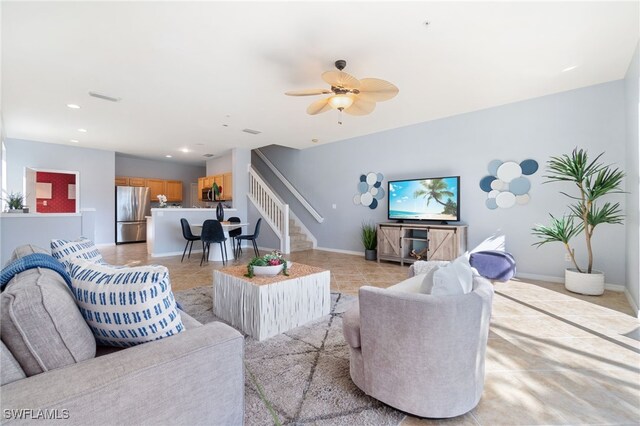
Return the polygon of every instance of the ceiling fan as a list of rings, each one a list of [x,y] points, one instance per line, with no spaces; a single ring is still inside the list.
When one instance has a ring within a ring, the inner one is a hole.
[[[312,103],[307,109],[307,114],[316,115],[334,109],[352,115],[367,115],[374,110],[377,102],[389,100],[396,96],[399,90],[396,86],[387,81],[374,78],[367,78],[359,80],[347,73],[342,71],[346,66],[346,60],[338,60],[334,63],[338,71],[327,71],[322,74],[322,79],[332,87],[328,89],[314,89],[290,91],[284,93],[289,96],[309,96],[326,94],[330,96]],[[337,123],[342,124],[341,119]]]

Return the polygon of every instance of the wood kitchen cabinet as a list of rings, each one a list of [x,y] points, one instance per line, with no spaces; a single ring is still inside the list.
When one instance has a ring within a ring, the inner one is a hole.
[[[198,192],[200,201],[209,201],[202,198],[203,189],[211,189],[215,182],[222,190],[220,196],[220,201],[225,201],[232,200],[232,192],[233,188],[232,173],[228,171],[228,173],[203,177],[198,179]]]
[[[183,188],[182,181],[170,180],[166,180],[166,193],[165,193],[168,202],[182,202]]]
[[[222,188],[223,186],[222,199],[225,200],[232,200],[233,198],[233,184],[232,173],[230,172],[228,173],[223,174],[223,181]]]
[[[115,186],[129,186],[129,177],[117,176],[115,178]]]
[[[145,179],[145,186],[149,187],[150,191],[150,199],[153,203],[158,201],[157,196],[163,194],[161,195],[166,195],[166,181],[158,179]]]
[[[140,187],[149,186],[146,184],[146,180],[144,178],[134,177],[130,177],[129,180],[129,186]]]

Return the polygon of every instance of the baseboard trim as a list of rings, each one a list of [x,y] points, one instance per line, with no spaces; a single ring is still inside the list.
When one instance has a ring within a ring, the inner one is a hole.
[[[517,273],[515,278],[531,279],[549,282],[561,284],[565,283],[564,277],[551,276],[534,274],[522,273]],[[618,292],[626,292],[626,287],[622,285],[609,283],[605,283],[605,289],[608,290]]]
[[[356,251],[337,249],[333,248],[321,247],[317,247],[314,249],[318,250],[346,254],[362,256],[364,256],[364,251]]]
[[[114,243],[96,243],[95,246],[98,247],[111,247],[117,245]]]
[[[155,253],[151,253],[151,257],[155,258],[159,258],[175,256],[182,256],[183,252],[184,251],[181,251],[177,252],[170,252],[159,254]],[[192,250],[191,254],[198,253],[202,253],[202,249],[196,249]]]
[[[640,310],[638,306],[635,301],[634,301],[632,296],[626,287],[624,289],[624,293],[626,297],[628,302],[633,310],[634,310],[636,318],[640,319]]]

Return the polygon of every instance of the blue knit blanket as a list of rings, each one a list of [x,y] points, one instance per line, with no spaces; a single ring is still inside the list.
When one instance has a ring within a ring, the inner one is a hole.
[[[15,275],[30,269],[37,268],[44,268],[52,270],[58,273],[65,281],[71,289],[71,279],[63,265],[50,255],[42,253],[33,253],[35,254],[30,254],[16,260],[4,268],[0,273],[0,291],[4,290],[7,283],[11,281]]]

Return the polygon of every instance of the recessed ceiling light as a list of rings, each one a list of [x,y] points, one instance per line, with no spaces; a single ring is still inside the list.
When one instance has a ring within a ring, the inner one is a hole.
[[[119,102],[121,99],[122,98],[110,96],[103,94],[95,92],[90,91],[89,94],[90,96],[101,99],[113,102]]]
[[[165,155],[166,158],[172,158],[172,155]]]
[[[578,67],[575,65],[573,66],[571,66],[566,68],[561,71],[562,72],[567,72],[575,69]]]
[[[228,124],[224,124],[221,126],[225,127],[228,127]]]
[[[259,131],[251,129],[246,128],[241,131],[247,133],[251,134],[256,135],[261,133],[261,131]]]
[[[315,138],[311,140],[313,143],[317,143],[319,140]]]
[[[196,143],[197,146],[204,146],[204,144],[202,143]]]
[[[83,133],[85,133],[87,132],[87,130],[83,128],[80,128],[76,130]]]
[[[76,104],[68,104],[66,105],[68,108],[75,109],[80,109],[80,106]]]
[[[75,139],[71,139],[70,142],[75,143],[79,143],[79,141]]]
[[[191,151],[187,148],[183,148],[179,150],[182,151],[180,152],[187,153]]]

